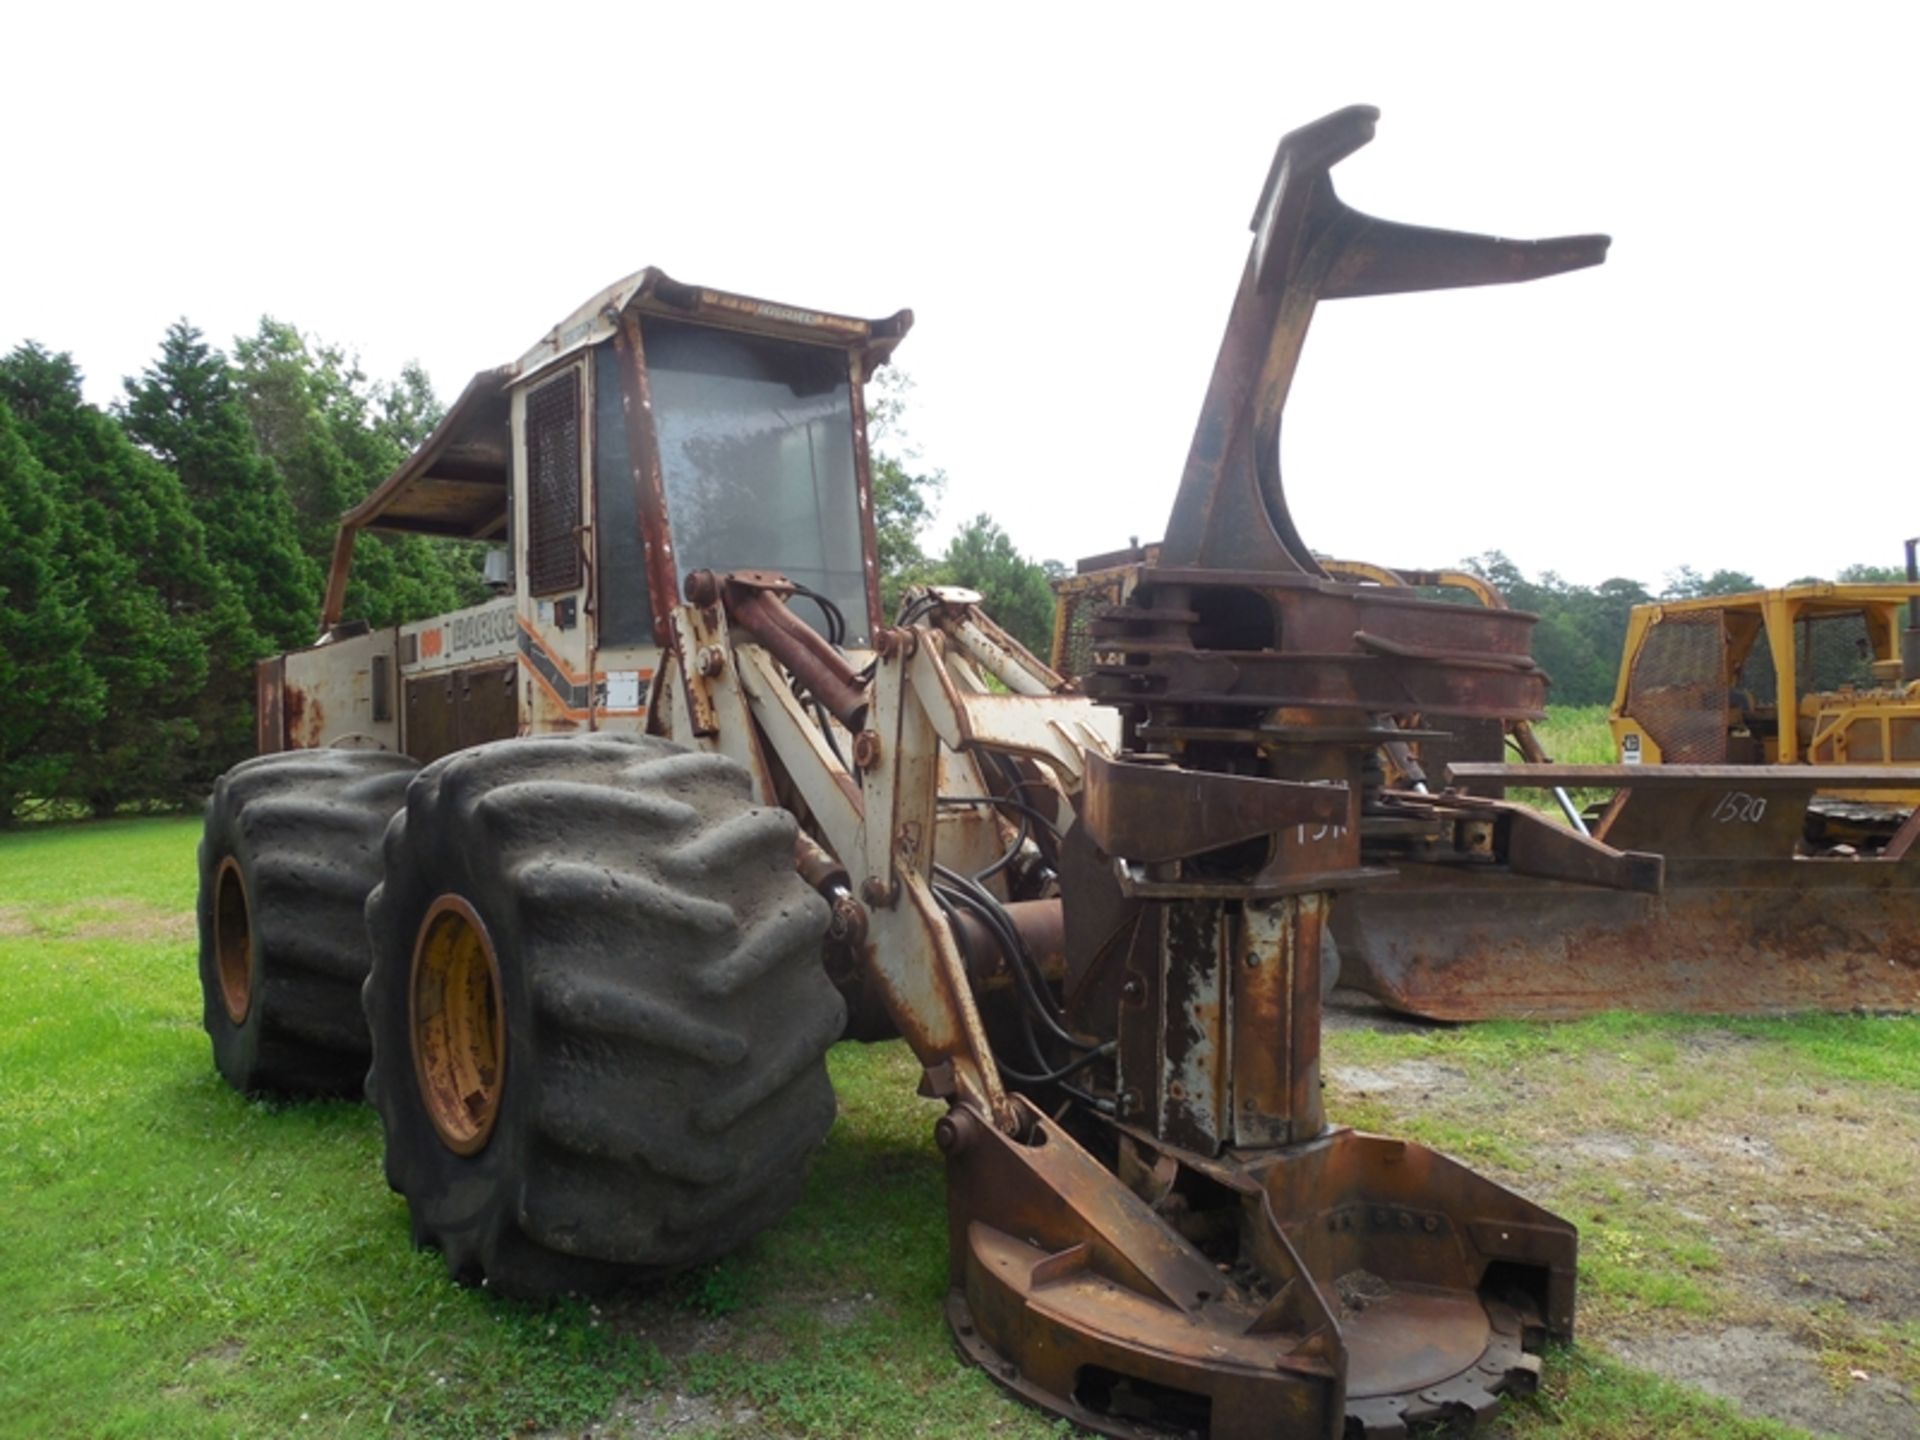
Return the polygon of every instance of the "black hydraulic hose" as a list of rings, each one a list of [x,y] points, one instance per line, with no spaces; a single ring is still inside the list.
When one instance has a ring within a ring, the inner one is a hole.
[[[809,697],[811,705],[827,747],[843,770],[849,767],[833,733],[832,720],[824,705],[816,699]]]
[[[792,582],[795,593],[813,601],[821,610],[827,622],[827,640],[837,647],[845,645],[847,627],[844,614],[830,598],[798,582]]]
[[[1030,1009],[1023,1004],[1015,1008],[1015,1014],[1027,1052],[1043,1072],[1052,1064],[1045,1055],[1033,1026]],[[951,925],[958,919],[954,895],[944,887],[936,885],[933,890],[936,901],[941,906]],[[996,1063],[1005,1066],[1002,1057],[996,1056]]]
[[[1099,1096],[1075,1086],[1061,1083],[1060,1089],[1075,1100],[1102,1114],[1111,1115],[1116,1113],[1116,1106],[1113,1099]]]
[[[950,806],[990,806],[1007,809],[1022,813],[1050,832],[1056,840],[1060,838],[1060,833],[1053,820],[1037,808],[1010,797],[989,795],[976,796],[938,796],[938,803]]]
[[[1029,819],[1023,811],[1019,816],[1018,832],[1011,844],[997,859],[972,877],[977,884],[981,883],[999,873],[1012,863],[1028,840],[1031,832]]]
[[[1045,989],[1044,981],[1012,922],[994,897],[944,867],[935,865],[935,872],[944,882],[950,898],[971,911],[986,924],[999,941],[1023,997],[1047,1028],[1059,1040],[1079,1051],[1091,1048],[1088,1043],[1068,1031],[1062,1022],[1063,1017]]]
[[[936,870],[959,891],[973,902],[969,907],[993,928],[1031,1003],[1036,1004],[1056,1032],[1064,1037],[1069,1035],[1063,1028],[1064,1012],[1054,1001],[1045,979],[1011,917],[995,896],[983,886],[936,865]],[[1069,1040],[1078,1046],[1085,1042]]]
[[[1080,1070],[1091,1064],[1109,1057],[1115,1052],[1116,1042],[1109,1041],[1055,1069],[1037,1074],[1023,1073],[1001,1062],[999,1067],[1005,1075],[1019,1083],[1037,1085],[1058,1083]]]

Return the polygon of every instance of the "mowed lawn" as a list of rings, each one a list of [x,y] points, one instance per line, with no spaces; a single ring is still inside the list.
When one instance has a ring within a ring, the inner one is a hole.
[[[354,1103],[273,1106],[237,1098],[215,1077],[200,1024],[192,914],[197,820],[178,818],[32,828],[0,836],[0,1436],[717,1435],[1037,1436],[1064,1432],[957,1363],[938,1313],[946,1282],[942,1171],[929,1134],[938,1107],[913,1095],[917,1069],[900,1045],[838,1047],[832,1063],[842,1111],[799,1211],[740,1255],[650,1295],[539,1309],[452,1286],[438,1257],[411,1249],[404,1205],[381,1180],[376,1118]],[[1793,1295],[1749,1306],[1740,1298],[1752,1228],[1714,1205],[1767,1202],[1793,1216],[1795,1179],[1757,1171],[1721,1195],[1711,1172],[1643,1148],[1658,1130],[1673,1154],[1703,1152],[1729,1104],[1761,1117],[1790,1165],[1818,1132],[1773,1108],[1803,1085],[1816,1122],[1849,1123],[1870,1137],[1890,1106],[1920,1107],[1920,1029],[1912,1021],[1827,1019],[1722,1030],[1709,1021],[1612,1021],[1443,1032],[1349,1022],[1327,1037],[1334,1114],[1450,1147],[1582,1222],[1586,1336],[1648,1342],[1726,1324],[1792,1329]],[[1542,1396],[1510,1406],[1494,1433],[1610,1437],[1798,1434],[1621,1363],[1586,1338],[1551,1357]],[[1810,1271],[1804,1350],[1834,1397],[1913,1380],[1914,1314],[1850,1313]],[[1912,1156],[1845,1134],[1839,1178],[1810,1195],[1834,1229],[1901,1246],[1885,1262],[1911,1270],[1920,1247]],[[1579,1149],[1553,1140],[1560,1103],[1573,1108]]]

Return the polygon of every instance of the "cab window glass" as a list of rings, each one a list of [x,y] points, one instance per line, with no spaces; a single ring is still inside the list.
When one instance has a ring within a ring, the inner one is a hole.
[[[865,644],[870,633],[855,474],[850,379],[846,356],[836,349],[743,335],[649,317],[642,326],[671,534],[680,581],[695,570],[772,569],[831,598],[846,619],[848,644]],[[824,631],[818,606],[797,600],[794,612]]]

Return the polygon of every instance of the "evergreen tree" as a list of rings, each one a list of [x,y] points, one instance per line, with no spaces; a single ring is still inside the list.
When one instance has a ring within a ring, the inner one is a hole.
[[[319,567],[328,565],[340,516],[391,474],[439,419],[440,409],[423,372],[411,365],[392,390],[370,385],[355,359],[337,348],[310,342],[295,328],[266,316],[253,336],[235,341],[240,394],[260,450],[279,467],[295,510],[302,546]],[[484,600],[489,595],[481,577],[481,547],[414,536],[370,534],[359,538],[347,598],[347,615],[382,626],[425,617]]]
[[[323,579],[321,570],[302,549],[294,514],[278,471],[260,454],[234,388],[226,358],[208,346],[200,332],[181,319],[167,330],[158,360],[138,380],[128,379],[120,418],[130,435],[173,468],[207,534],[209,553],[246,604],[254,627],[275,649],[285,650],[311,642],[316,630]]]
[[[933,564],[920,545],[920,534],[932,519],[937,498],[945,483],[944,471],[922,469],[918,448],[908,441],[903,430],[905,399],[913,383],[903,372],[891,367],[883,368],[866,390],[870,455],[871,496],[883,611],[890,617],[898,612],[901,596],[910,585],[928,581]]]
[[[952,539],[936,569],[938,583],[961,586],[980,592],[984,611],[1043,660],[1050,652],[1055,600],[1045,567],[1021,555],[1005,532],[989,516],[978,515]]]
[[[103,713],[77,741],[60,792],[104,814],[125,802],[179,802],[243,753],[252,725],[248,694],[234,695],[230,680],[265,650],[238,597],[206,553],[205,535],[175,474],[133,445],[112,418],[82,401],[80,375],[69,357],[27,344],[0,361],[0,400],[11,406],[22,440],[46,475],[70,522],[64,530],[64,566],[92,626],[83,657],[105,691]],[[228,684],[208,684],[217,672]]]
[[[375,392],[379,413],[374,425],[378,433],[395,446],[403,459],[425,441],[445,415],[445,408],[440,402],[429,377],[417,361],[409,361],[403,367],[398,380],[389,385],[376,385]]]
[[[1740,571],[1721,569],[1703,577],[1689,565],[1683,565],[1668,576],[1666,587],[1662,599],[1690,599],[1753,592],[1764,588],[1755,577]]]
[[[23,441],[9,406],[0,401],[0,827],[12,822],[24,800],[58,796],[65,786],[75,745],[98,720],[103,710],[103,688],[87,660],[91,632],[72,577],[62,559],[69,527],[54,484]]]
[[[1904,567],[1863,563],[1857,563],[1841,568],[1836,579],[1842,583],[1904,583],[1907,578]],[[1793,583],[1808,583],[1804,580]]]

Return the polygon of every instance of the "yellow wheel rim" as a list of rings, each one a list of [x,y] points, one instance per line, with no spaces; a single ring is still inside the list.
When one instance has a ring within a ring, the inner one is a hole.
[[[503,1088],[506,1038],[498,962],[486,925],[472,906],[458,895],[444,895],[434,902],[420,926],[413,953],[409,989],[409,1028],[416,1078],[424,1107],[443,1144],[459,1155],[474,1155],[486,1145],[496,1122]]]

